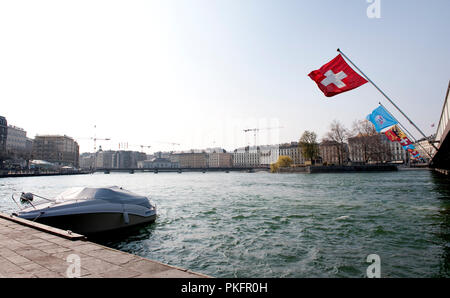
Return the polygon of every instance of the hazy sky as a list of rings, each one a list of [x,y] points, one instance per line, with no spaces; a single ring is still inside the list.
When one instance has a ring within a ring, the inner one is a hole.
[[[313,130],[321,137],[326,133],[332,120],[338,119],[349,128],[354,120],[364,118],[381,102],[406,124],[404,120],[370,84],[332,98],[326,98],[307,75],[336,56],[338,46],[373,80],[428,134],[435,133],[450,76],[450,1],[381,0],[381,18],[368,18],[367,9],[370,4],[365,0],[316,0],[312,1],[262,0],[62,1],[0,1],[0,115],[5,116],[10,124],[24,128],[30,137],[40,134],[65,134],[78,139],[82,151],[93,151],[93,143],[88,137],[109,138],[113,140],[96,143],[106,149],[118,149],[118,144],[128,142],[129,149],[140,149],[138,145],[152,145],[147,151],[215,147],[230,149],[254,143],[253,134],[242,132],[246,128],[284,127],[260,132],[260,143],[272,143],[298,140],[304,130]],[[162,142],[177,142],[182,146],[171,146]],[[416,130],[406,125],[417,136]]]

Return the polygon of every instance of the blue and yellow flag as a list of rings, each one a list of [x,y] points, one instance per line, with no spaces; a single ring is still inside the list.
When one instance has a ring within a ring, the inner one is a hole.
[[[367,120],[371,121],[374,125],[377,132],[379,132],[383,129],[394,125],[398,123],[382,106],[380,106],[374,110],[371,114],[366,117]]]

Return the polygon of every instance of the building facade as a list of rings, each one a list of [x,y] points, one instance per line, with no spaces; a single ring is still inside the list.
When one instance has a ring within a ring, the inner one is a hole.
[[[77,142],[72,138],[66,135],[62,136],[58,135],[42,135],[40,136],[36,136],[34,140],[33,145],[32,155],[34,159],[40,160],[44,160],[62,166],[68,166],[79,167],[79,146]]]
[[[271,165],[272,164],[277,162],[280,155],[280,150],[279,145],[267,145],[265,146],[260,146],[260,165],[263,166],[267,167]]]
[[[233,156],[231,153],[227,153],[225,150],[221,150],[218,152],[214,152],[208,153],[208,167],[213,168],[228,168],[233,166]]]
[[[142,152],[132,151],[115,151],[112,155],[112,168],[124,169],[125,168],[137,168],[137,164],[138,162],[146,159],[146,154]]]
[[[293,164],[296,165],[301,165],[305,164],[305,159],[303,156],[302,150],[298,143],[299,142],[292,142],[287,144],[283,144],[279,146],[279,155],[282,156],[288,156],[293,160]]]
[[[172,162],[170,159],[166,158],[154,158],[150,160],[138,161],[137,166],[139,168],[159,169],[170,168],[179,168],[179,164],[176,162]]]
[[[173,154],[173,160],[178,160],[179,166],[182,168],[207,168],[208,166],[208,154],[204,152],[197,152],[191,151],[193,152],[185,152],[177,153]]]
[[[6,150],[12,154],[22,154],[26,152],[27,146],[27,140],[26,131],[22,128],[11,125],[8,125],[7,131]]]
[[[319,145],[319,154],[322,160],[322,163],[332,165],[341,165],[346,164],[349,160],[349,153],[348,144],[341,144],[337,142],[333,141],[322,141]]]
[[[0,116],[0,160],[1,160],[6,157],[6,151],[7,137],[8,127],[6,118],[2,116]]]
[[[414,145],[416,149],[419,153],[422,158],[425,162],[430,162],[436,151],[436,150],[430,142],[429,140],[435,140],[435,135],[431,136],[427,139],[422,139],[417,141]]]
[[[389,141],[386,136],[385,141],[386,142],[388,142],[390,150],[390,160],[391,162],[400,163],[406,163],[410,160],[409,155],[407,152],[399,142],[393,142]]]
[[[349,154],[350,160],[354,163],[382,163],[387,162],[404,163],[408,163],[408,155],[399,142],[392,142],[382,133],[372,135],[370,136],[359,136],[348,138]]]
[[[100,150],[95,153],[95,161],[94,159],[95,168],[113,168],[113,155],[114,155],[116,151],[109,150],[105,151],[104,151],[100,149]]]
[[[251,147],[247,146],[247,147],[235,149],[233,153],[233,167],[259,167],[261,163],[260,156],[261,158],[261,152],[259,147]]]
[[[32,152],[34,139],[28,138],[27,136],[26,141],[26,149],[25,149],[28,154],[28,151],[31,155]]]
[[[95,154],[93,153],[82,153],[79,158],[79,167],[82,169],[93,169],[95,164]]]

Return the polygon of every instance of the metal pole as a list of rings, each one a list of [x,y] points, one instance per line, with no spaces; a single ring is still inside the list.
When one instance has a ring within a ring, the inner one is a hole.
[[[406,136],[410,135],[408,136],[415,141],[424,151],[430,158],[431,160],[432,158],[432,157],[424,147],[418,142],[417,141],[407,129],[391,114],[381,103],[380,101],[379,104],[379,105],[383,107],[393,119],[395,119],[403,130],[405,130],[408,135]]]
[[[408,120],[410,124],[411,124],[421,133],[424,138],[428,140],[428,138],[412,121],[393,101],[370,79],[367,75],[365,75],[363,71],[362,71],[338,48],[337,51],[345,57],[361,74],[378,90],[394,107]],[[437,150],[438,150],[435,146],[434,144],[433,144],[429,141],[432,146]]]
[[[395,116],[393,116],[385,106],[379,102],[379,105],[383,107],[394,120],[396,120],[401,128],[406,131],[407,135],[408,133],[410,138],[411,136],[411,140],[412,139],[416,142],[417,142],[415,138],[413,136],[400,122]]]

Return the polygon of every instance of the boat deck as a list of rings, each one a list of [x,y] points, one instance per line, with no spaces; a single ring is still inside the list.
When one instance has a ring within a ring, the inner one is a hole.
[[[75,274],[82,278],[100,278],[104,277],[117,278],[204,278],[209,276],[144,258],[113,249],[87,241],[83,235],[72,233],[8,215],[0,213],[0,277],[16,278],[31,278],[36,277],[40,278],[71,277]],[[73,268],[79,263],[79,271]]]

